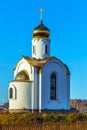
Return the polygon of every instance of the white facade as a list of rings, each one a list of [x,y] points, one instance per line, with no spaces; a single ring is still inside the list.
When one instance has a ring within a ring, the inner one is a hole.
[[[42,109],[54,109],[52,110],[57,109],[55,110],[59,109],[63,109],[68,110],[70,109],[70,78],[68,74],[68,71],[67,71],[65,66],[57,59],[54,59],[50,61],[44,66],[42,76],[42,87],[43,85],[42,90]],[[53,73],[57,74],[56,75],[56,99],[54,100],[50,99],[50,75]],[[45,97],[44,95],[45,93]]]
[[[50,56],[50,40],[46,38],[33,38],[32,41],[32,57],[36,58],[37,59],[43,59]]]
[[[12,82],[10,82],[9,90],[10,92],[10,88],[13,88],[13,93],[14,97],[8,100],[10,101],[9,108],[10,109],[14,110],[15,109],[16,110],[21,109],[25,110],[23,109],[32,109],[32,101],[31,103],[32,99],[32,92],[31,94],[32,90],[32,87],[31,86],[32,82],[25,82],[19,81],[21,82],[14,81]]]
[[[32,46],[32,56],[31,58],[27,57],[24,57],[19,61],[14,70],[14,80],[9,83],[9,111],[13,111],[32,110],[38,110],[40,111],[45,109],[48,110],[59,110],[63,109],[68,110],[70,109],[70,73],[67,66],[61,61],[55,57],[51,57],[50,54],[50,41],[49,36],[50,32],[41,22],[39,26],[38,27],[34,29],[33,33]]]

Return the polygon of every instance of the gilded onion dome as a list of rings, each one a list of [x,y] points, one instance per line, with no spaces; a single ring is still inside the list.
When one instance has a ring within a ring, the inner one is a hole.
[[[34,27],[33,34],[34,38],[41,37],[43,37],[48,38],[50,34],[50,30],[45,26],[43,24],[41,19],[40,24],[41,25],[38,25],[35,29]]]
[[[29,77],[26,71],[21,71],[16,75],[15,80],[20,80],[24,81],[25,80],[29,80]]]

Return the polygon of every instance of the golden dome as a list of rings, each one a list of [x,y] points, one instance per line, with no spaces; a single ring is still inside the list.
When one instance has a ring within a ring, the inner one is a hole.
[[[48,38],[50,34],[50,30],[45,26],[43,24],[41,20],[40,24],[41,25],[39,25],[35,28],[34,28],[33,32],[33,36],[36,37],[44,37]]]
[[[21,71],[16,75],[15,80],[29,80],[29,77],[26,71]]]

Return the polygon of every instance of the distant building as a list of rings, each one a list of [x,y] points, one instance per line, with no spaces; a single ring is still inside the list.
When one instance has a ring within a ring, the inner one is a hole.
[[[32,46],[32,57],[24,56],[17,64],[14,70],[14,80],[9,83],[9,92],[8,90],[9,96],[9,110],[10,112],[26,110],[38,110],[40,111],[45,109],[50,110],[59,110],[63,109],[68,110],[70,109],[70,73],[68,67],[60,60],[54,56],[50,56],[50,37],[49,39],[50,33],[50,31],[43,23],[41,18],[40,23],[33,31]],[[52,49],[56,49],[56,46],[55,48]]]
[[[71,99],[70,103],[71,107],[71,108],[75,108],[76,109],[81,113],[87,113],[87,100],[77,99]]]

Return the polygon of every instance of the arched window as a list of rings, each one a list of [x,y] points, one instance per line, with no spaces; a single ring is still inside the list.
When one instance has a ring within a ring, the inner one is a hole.
[[[13,88],[10,88],[10,90],[9,97],[12,98],[13,98]]]
[[[36,54],[36,46],[33,46],[33,53]]]
[[[45,45],[45,54],[47,54],[47,45]]]
[[[50,98],[51,100],[55,100],[56,98],[56,74],[54,73],[52,73],[50,77]]]

